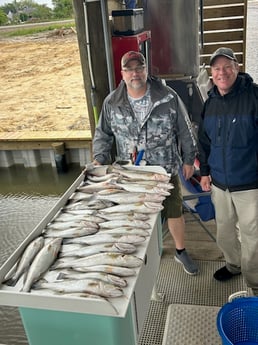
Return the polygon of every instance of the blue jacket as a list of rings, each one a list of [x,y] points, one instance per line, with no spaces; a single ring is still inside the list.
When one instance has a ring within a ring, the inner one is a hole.
[[[198,144],[200,164],[200,171],[202,176],[211,175],[213,184],[224,190],[235,191],[254,189],[258,189],[258,86],[247,73],[239,73],[231,91],[227,94],[223,96],[220,95],[215,84],[210,91],[209,96],[204,105],[198,132]]]

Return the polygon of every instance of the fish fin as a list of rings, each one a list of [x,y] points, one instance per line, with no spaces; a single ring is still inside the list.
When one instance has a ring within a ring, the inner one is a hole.
[[[65,277],[66,276],[65,273],[61,272],[60,272],[56,278],[56,280],[63,280]]]

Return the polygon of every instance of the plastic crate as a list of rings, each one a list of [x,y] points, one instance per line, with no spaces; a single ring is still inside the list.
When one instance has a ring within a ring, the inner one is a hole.
[[[224,305],[220,310],[217,317],[217,328],[221,338],[222,338],[222,344],[225,345],[258,345],[258,297],[240,297]]]

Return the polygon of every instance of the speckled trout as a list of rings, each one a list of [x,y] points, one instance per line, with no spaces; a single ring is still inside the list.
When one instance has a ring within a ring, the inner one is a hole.
[[[59,237],[60,238],[72,238],[90,235],[94,234],[98,232],[98,229],[96,228],[83,227],[79,228],[73,227],[69,229],[59,230],[51,229],[47,229],[45,233],[44,231],[44,237],[48,238],[50,237],[55,238]]]
[[[146,239],[147,238],[141,236],[135,235],[122,235],[102,234],[95,234],[97,235],[82,236],[82,237],[66,239],[64,241],[65,244],[74,243],[85,244],[90,245],[94,244],[107,243],[113,243],[117,242],[122,243],[127,243],[136,245],[141,243],[145,241]]]
[[[41,236],[29,243],[29,244],[25,249],[22,255],[17,264],[15,272],[13,276],[5,282],[6,284],[10,286],[14,286],[17,282],[21,276],[29,267],[31,263],[39,251],[43,248],[44,242],[44,238]]]
[[[151,193],[141,193],[133,192],[119,191],[118,193],[108,194],[103,195],[102,193],[98,193],[93,196],[97,199],[102,200],[108,200],[118,204],[124,204],[140,202],[147,202],[145,201],[154,202],[158,202],[162,203],[165,198],[165,196]]]
[[[136,170],[130,170],[130,166],[122,166],[117,164],[112,167],[112,173],[116,173],[131,179],[134,180],[153,180],[163,182],[169,182],[170,178],[170,176],[166,174],[151,172],[135,169]]]
[[[131,212],[147,213],[148,214],[155,213],[159,213],[164,207],[158,203],[144,202],[145,203],[140,203],[130,204],[124,205],[126,204],[117,205],[107,208],[101,210],[102,214],[113,213],[122,212],[126,213]]]
[[[83,257],[99,253],[108,252],[116,252],[130,254],[134,253],[136,251],[136,247],[132,244],[126,243],[102,243],[104,244],[100,244],[85,246],[86,245],[76,244],[72,244],[62,245],[60,254],[59,255],[60,259],[61,257],[74,256]]]
[[[82,280],[65,280],[61,281],[51,282],[40,281],[33,286],[34,289],[48,289],[62,293],[74,293],[78,292],[93,293],[100,296],[108,298],[119,297],[123,295],[123,290],[119,287],[99,280],[89,279]]]
[[[55,238],[45,245],[43,247],[38,253],[34,259],[30,266],[23,286],[21,290],[21,291],[25,292],[29,292],[33,283],[40,279],[40,278],[47,270],[52,264],[55,260],[58,254],[59,250],[61,246],[62,240],[61,238]]]
[[[113,229],[119,227],[132,227],[142,229],[150,229],[151,227],[152,226],[148,223],[144,221],[138,220],[112,220],[104,222],[100,224],[99,223],[99,228],[102,229]]]
[[[124,279],[118,276],[112,274],[101,272],[82,272],[71,270],[66,270],[60,272],[57,278],[57,280],[69,279],[80,280],[89,279],[93,279],[100,280],[107,283],[113,284],[122,288],[127,286],[127,281]],[[45,280],[45,275],[44,278]]]
[[[136,273],[134,269],[132,268],[115,266],[113,265],[98,265],[94,266],[84,267],[78,267],[73,269],[80,272],[104,272],[116,275],[121,277],[125,277],[134,276]]]
[[[131,268],[135,268],[141,265],[143,261],[138,257],[134,255],[108,252],[109,253],[100,253],[92,255],[82,258],[78,258],[72,259],[71,257],[67,258],[63,258],[56,261],[54,265],[52,265],[51,269],[69,268],[84,267],[92,266],[101,264],[106,265],[112,265]]]

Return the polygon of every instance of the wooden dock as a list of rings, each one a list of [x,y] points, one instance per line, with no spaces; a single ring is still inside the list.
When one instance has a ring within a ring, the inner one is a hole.
[[[91,145],[92,139],[90,130],[81,130],[79,131],[28,131],[6,132],[0,133],[0,167],[9,167],[15,164],[22,164],[26,167],[35,167],[44,164],[50,164],[55,167],[55,153],[53,149],[53,145],[59,143],[64,145],[66,158],[69,163],[77,163],[83,166],[88,162],[92,160],[91,155]]]

